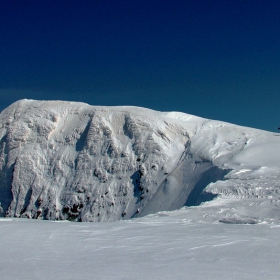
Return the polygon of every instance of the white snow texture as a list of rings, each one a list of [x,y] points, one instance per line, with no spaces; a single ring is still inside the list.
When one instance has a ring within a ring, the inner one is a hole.
[[[158,212],[180,209],[196,219],[214,222],[250,224],[265,222],[279,222],[280,170],[280,139],[278,134],[234,125],[224,122],[205,119],[178,112],[159,112],[137,107],[102,107],[73,102],[20,100],[3,111],[0,115],[0,189],[1,215],[7,217],[25,217],[37,219],[83,221],[111,221],[139,217]]]

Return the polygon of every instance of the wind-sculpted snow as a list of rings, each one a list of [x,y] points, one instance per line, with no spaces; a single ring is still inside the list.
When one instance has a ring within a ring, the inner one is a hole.
[[[163,113],[136,107],[103,107],[71,102],[22,100],[13,104],[1,113],[0,142],[0,198],[2,214],[8,217],[24,217],[40,219],[83,221],[110,221],[142,216],[160,211],[174,210],[182,207],[203,204],[194,208],[207,209],[212,219],[227,222],[274,220],[279,216],[279,164],[280,140],[278,136],[267,132],[237,126],[217,121],[212,121],[181,113]]]

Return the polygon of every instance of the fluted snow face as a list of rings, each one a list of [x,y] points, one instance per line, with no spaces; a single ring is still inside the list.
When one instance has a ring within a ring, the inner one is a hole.
[[[2,125],[1,132],[1,174],[2,188],[6,195],[11,189],[12,201],[1,201],[7,216],[54,219],[65,219],[87,221],[108,221],[124,218],[129,218],[141,212],[146,205],[149,199],[179,162],[189,140],[185,131],[177,129],[175,124],[165,122],[159,113],[153,112],[139,108],[114,108],[92,107],[82,103],[54,102],[21,101],[14,104],[1,114]],[[159,114],[159,120],[154,119]]]
[[[273,190],[261,189],[272,177],[271,172],[261,172],[267,168],[271,171],[277,169],[280,162],[273,151],[280,150],[279,139],[271,133],[232,125],[216,121],[212,121],[181,113],[163,113],[136,107],[98,107],[76,102],[22,100],[13,104],[0,114],[0,197],[2,215],[9,216],[35,218],[39,219],[83,221],[110,221],[141,216],[160,211],[178,209],[185,205],[196,205],[212,197],[219,196],[213,201],[206,203],[216,209],[225,203],[230,198],[238,199],[255,198],[257,193],[263,194],[263,198],[274,192],[274,205],[278,197],[277,191],[279,187],[276,183],[278,176],[274,181]],[[263,179],[256,192],[260,171]],[[254,186],[245,181],[249,173]],[[223,218],[217,210],[213,215],[218,219]],[[226,219],[237,213],[233,212],[226,212]],[[262,156],[266,151],[269,159]],[[242,179],[244,184],[239,184]]]

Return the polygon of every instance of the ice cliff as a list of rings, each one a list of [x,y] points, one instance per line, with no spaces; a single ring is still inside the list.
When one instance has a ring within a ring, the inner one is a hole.
[[[201,118],[186,114],[173,112],[169,113],[158,112],[138,107],[102,107],[73,102],[20,100],[3,111],[0,115],[0,197],[2,216],[13,217],[24,217],[40,219],[82,221],[110,221],[141,216],[160,211],[178,209],[184,206],[192,206],[207,201],[216,205],[220,201],[220,205],[230,200],[262,197],[265,202],[273,191],[272,206],[277,207],[279,185],[278,174],[279,161],[276,151],[280,151],[279,138],[272,133]],[[265,174],[273,174],[274,184],[271,189],[264,187],[267,182]],[[232,221],[236,215],[232,212],[224,217]],[[262,175],[264,181],[261,185],[257,179]],[[256,186],[251,183],[257,180]],[[270,172],[264,172],[266,167]]]

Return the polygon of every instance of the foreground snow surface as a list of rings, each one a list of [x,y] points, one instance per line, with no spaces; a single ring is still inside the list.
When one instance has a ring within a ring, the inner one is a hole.
[[[280,251],[280,225],[266,224],[245,225],[237,224],[212,223],[200,221],[194,222],[188,219],[184,208],[179,211],[165,212],[127,221],[119,221],[108,223],[81,223],[40,221],[4,218],[0,219],[1,248],[0,263],[0,277],[5,280],[12,279],[145,279],[266,279],[279,279],[280,269],[279,265]]]

